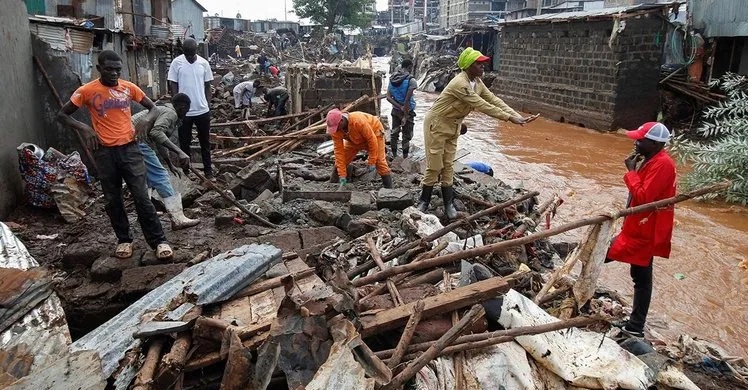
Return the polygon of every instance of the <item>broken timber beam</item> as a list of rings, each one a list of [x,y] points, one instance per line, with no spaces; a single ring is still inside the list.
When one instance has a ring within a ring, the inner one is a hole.
[[[335,202],[335,201],[344,202],[350,201],[351,197],[351,191],[283,191],[282,198],[283,204],[294,199],[298,199],[321,200]]]
[[[400,266],[391,267],[374,274],[353,280],[353,286],[358,287],[384,280],[389,277],[402,273],[424,270],[452,263],[461,260],[498,252],[511,248],[516,247],[582,227],[598,224],[606,221],[670,206],[683,201],[711,193],[723,191],[733,185],[729,180],[721,183],[699,189],[662,200],[630,208],[623,209],[610,214],[600,215],[590,217],[518,238],[500,242],[468,250],[461,251],[418,262]]]
[[[283,286],[288,278],[291,280],[297,280],[302,279],[315,273],[315,269],[311,268],[308,268],[292,274],[284,275],[263,281],[251,285],[235,294],[232,299],[240,298],[258,294],[262,292]]]
[[[452,231],[461,225],[466,224],[484,216],[490,215],[505,208],[539,195],[539,192],[534,191],[521,196],[496,205],[471,215],[465,218],[458,220],[419,240],[415,240],[396,248],[385,256],[383,257],[383,261],[387,262],[405,253],[409,250],[416,247],[433,241]],[[353,278],[375,267],[374,261],[369,261],[353,269],[347,273],[349,278]]]
[[[423,299],[424,305],[422,317],[425,318],[466,307],[500,295],[508,291],[511,287],[503,277],[495,277],[489,279],[458,288],[451,291]],[[363,338],[402,326],[403,326],[412,313],[417,302],[413,302],[408,304],[385,310],[381,310],[371,315],[362,314],[360,318],[361,328],[360,332]]]
[[[230,122],[220,123],[211,124],[210,128],[223,128],[228,127],[245,125],[254,124],[262,124],[287,119],[292,119],[298,117],[308,115],[314,111],[307,111],[294,114],[290,114],[282,116],[252,120],[234,122]]]
[[[484,314],[483,306],[475,304],[469,311],[460,321],[449,330],[426,351],[414,360],[399,374],[387,385],[382,389],[389,390],[396,390],[401,388],[404,383],[414,376],[430,361],[437,357],[445,348],[452,344],[457,337],[463,332],[474,322]]]
[[[403,356],[407,350],[418,324],[420,321],[424,307],[424,302],[419,300],[413,307],[413,311],[398,343],[387,365],[390,369],[394,370],[395,368],[400,362]]]

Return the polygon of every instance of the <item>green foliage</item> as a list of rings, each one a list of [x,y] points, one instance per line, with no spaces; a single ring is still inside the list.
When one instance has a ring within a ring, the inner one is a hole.
[[[294,9],[297,15],[302,18],[309,18],[314,22],[329,28],[330,32],[337,26],[351,26],[364,28],[369,26],[371,21],[371,15],[365,12],[366,5],[371,5],[372,0],[293,0]]]
[[[727,99],[706,109],[703,114],[703,121],[697,129],[697,133],[708,140],[704,142],[689,141],[680,136],[675,139],[671,148],[679,159],[690,166],[692,170],[684,177],[683,184],[687,190],[712,184],[725,179],[732,180],[733,184],[725,195],[725,201],[748,205],[748,77],[729,73],[716,82],[727,95]]]

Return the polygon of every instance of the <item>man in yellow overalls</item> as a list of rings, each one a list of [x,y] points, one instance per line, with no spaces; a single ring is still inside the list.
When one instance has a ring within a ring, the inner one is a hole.
[[[483,65],[491,59],[478,51],[468,47],[459,55],[457,64],[462,71],[449,83],[426,114],[424,121],[424,137],[426,153],[427,167],[422,182],[422,190],[418,207],[424,213],[428,208],[433,188],[440,176],[443,201],[448,218],[454,219],[458,216],[453,203],[454,195],[453,187],[454,161],[457,146],[457,142],[463,120],[472,110],[477,110],[495,118],[522,125],[536,118],[534,117],[524,118],[499,98],[489,91],[481,79],[484,72]]]

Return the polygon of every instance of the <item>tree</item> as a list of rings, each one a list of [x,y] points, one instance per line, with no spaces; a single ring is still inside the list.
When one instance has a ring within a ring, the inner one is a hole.
[[[708,141],[702,142],[688,141],[681,136],[675,139],[672,149],[680,159],[692,168],[686,175],[683,182],[686,190],[714,183],[728,178],[733,184],[724,197],[726,201],[748,205],[748,77],[729,73],[713,84],[726,92],[727,99],[706,109],[703,114],[704,120],[697,129],[697,133]]]
[[[309,18],[314,22],[322,25],[326,27],[331,31],[337,26],[343,26],[368,27],[371,21],[371,16],[366,10],[367,6],[371,6],[372,0],[292,0],[296,14],[301,18]]]

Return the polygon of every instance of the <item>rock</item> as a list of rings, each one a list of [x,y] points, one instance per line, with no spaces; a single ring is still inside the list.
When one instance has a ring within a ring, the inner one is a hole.
[[[351,215],[347,213],[342,213],[337,219],[335,223],[335,226],[341,229],[345,229],[352,220],[352,219]]]
[[[235,210],[231,209],[222,209],[217,212],[214,218],[216,227],[222,227],[229,226],[234,224],[234,218],[238,217],[239,213]]]
[[[276,233],[255,238],[259,244],[270,244],[286,252],[293,252],[302,249],[302,245],[301,238],[298,231],[295,230],[291,231],[280,231]]]
[[[81,240],[69,245],[65,250],[62,257],[62,262],[66,269],[75,268],[76,266],[91,267],[95,260],[105,253],[105,249],[103,245],[97,245],[97,242],[92,243]]]
[[[349,209],[351,214],[356,215],[360,215],[365,213],[374,209],[374,203],[369,193],[356,191],[351,193],[351,197]]]
[[[164,264],[160,265],[156,265],[131,268],[123,271],[120,282],[120,286],[123,294],[127,296],[134,296],[144,294],[158,287],[180,273],[185,268],[185,264]]]
[[[266,189],[256,197],[250,201],[250,203],[254,203],[256,204],[260,202],[266,201],[274,198],[274,194],[270,189]]]
[[[413,198],[410,192],[402,189],[390,189],[382,188],[378,191],[377,198],[377,208],[380,209],[399,210],[403,210],[413,205]]]
[[[344,237],[345,233],[339,228],[332,226],[325,226],[322,227],[302,229],[298,231],[301,241],[302,248],[309,248],[320,244],[329,243],[340,237]]]
[[[199,197],[199,198],[194,202],[203,207],[212,207],[218,209],[224,209],[228,208],[233,207],[233,203],[226,199],[217,192],[215,191],[210,191]],[[234,194],[229,191],[226,191],[226,194],[230,197],[235,199]]]
[[[325,201],[313,201],[309,207],[309,214],[312,219],[324,225],[330,226],[334,226],[338,218],[342,213],[336,206],[329,202]]]
[[[138,267],[140,264],[140,260],[143,253],[142,251],[135,251],[132,257],[125,259],[121,259],[111,256],[103,257],[96,260],[91,267],[91,280],[98,282],[113,282],[119,280],[123,271],[127,269]]]
[[[553,248],[559,256],[563,259],[567,257],[569,253],[570,253],[577,247],[577,243],[565,242],[557,242],[552,244]]]
[[[253,170],[255,167],[251,165],[237,173],[235,179],[230,186],[232,192],[244,199],[251,201],[254,199],[265,190],[278,191],[278,186],[276,180],[264,169]]]
[[[377,220],[365,219],[358,219],[350,222],[346,228],[346,232],[353,238],[357,238],[377,229]]]
[[[182,204],[184,208],[188,208],[192,206],[198,198],[199,198],[203,195],[203,191],[198,188],[193,188],[185,194],[182,194]]]
[[[248,237],[256,237],[260,236],[260,229],[258,226],[254,225],[245,225],[244,227],[245,235]]]

